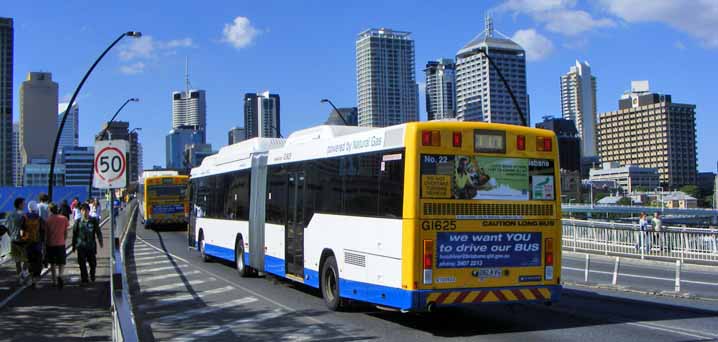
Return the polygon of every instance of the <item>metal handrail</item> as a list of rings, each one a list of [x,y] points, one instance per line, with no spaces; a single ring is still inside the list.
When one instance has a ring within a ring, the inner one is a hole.
[[[129,286],[125,264],[125,258],[126,242],[130,226],[134,220],[137,209],[136,202],[132,201],[127,208],[133,207],[132,211],[128,219],[127,225],[121,233],[119,238],[113,242],[113,251],[115,258],[115,263],[113,271],[111,301],[112,299],[113,331],[113,341],[125,341],[134,342],[139,341],[135,319],[129,294]]]

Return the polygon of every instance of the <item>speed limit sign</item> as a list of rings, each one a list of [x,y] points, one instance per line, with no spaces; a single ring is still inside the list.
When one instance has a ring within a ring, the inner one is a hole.
[[[97,141],[95,144],[95,149],[93,170],[94,174],[93,181],[93,187],[101,189],[116,188],[121,188],[126,187],[127,159],[126,157],[128,141],[124,140],[111,140],[107,141]]]

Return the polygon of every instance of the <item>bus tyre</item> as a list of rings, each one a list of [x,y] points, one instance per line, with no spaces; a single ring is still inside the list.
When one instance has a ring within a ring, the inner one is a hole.
[[[327,306],[330,310],[335,311],[342,309],[343,304],[339,296],[339,284],[338,269],[335,257],[333,256],[328,256],[324,263],[321,270],[321,281],[320,283],[322,295]]]
[[[245,265],[243,254],[244,255],[243,241],[239,240],[236,245],[235,252],[236,267],[238,272],[241,277],[246,277],[252,274],[250,267]]]
[[[203,234],[201,232],[198,246],[199,244],[199,249],[201,257],[204,262],[208,262],[212,259],[209,258],[211,257],[207,255],[205,249],[205,243]]]

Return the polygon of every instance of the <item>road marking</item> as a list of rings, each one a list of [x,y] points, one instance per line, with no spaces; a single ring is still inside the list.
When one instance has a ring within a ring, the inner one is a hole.
[[[178,277],[181,275],[191,275],[200,273],[200,271],[194,270],[196,271],[192,271],[181,273],[173,273],[144,278],[140,278],[140,283],[145,283],[154,281],[159,280],[166,279],[174,277]]]
[[[145,311],[154,309],[165,306],[174,304],[180,302],[192,300],[202,298],[206,296],[211,295],[218,294],[230,291],[236,289],[232,286],[227,286],[225,287],[219,288],[211,290],[199,292],[194,295],[190,294],[180,296],[163,298],[158,299],[152,303],[147,303],[137,306],[137,309],[141,311]]]
[[[650,276],[638,275],[627,273],[620,273],[617,275],[622,276],[648,279],[657,280],[661,280],[666,281],[675,282],[675,278],[667,278]],[[687,283],[703,285],[714,286],[718,286],[718,283],[713,283],[698,281],[687,280],[681,279],[681,283]],[[567,270],[585,272],[585,269],[581,268],[564,267],[565,266],[561,268]],[[591,273],[606,274],[613,275],[613,272],[593,270],[590,270]]]
[[[688,332],[676,329],[672,327],[668,327],[656,324],[650,324],[642,322],[627,322],[626,324],[634,326],[666,332],[700,339],[701,340],[714,341],[716,336],[712,336],[699,335],[695,333]]]
[[[161,260],[163,261],[159,261],[143,263],[139,264],[139,265],[135,263],[136,265],[137,266],[141,266],[139,267],[146,266],[157,265],[161,264],[165,264],[170,262],[170,260]]]
[[[139,275],[144,274],[173,269],[180,268],[184,268],[190,266],[186,264],[178,264],[180,265],[176,265],[160,267],[149,269],[143,269],[140,271],[133,271],[134,275]]]
[[[243,298],[224,303],[214,306],[210,306],[186,311],[175,314],[164,316],[154,322],[165,324],[173,321],[177,321],[189,318],[195,316],[200,315],[204,315],[223,310],[227,308],[233,307],[254,302],[255,302],[259,299],[252,297],[245,297]]]
[[[163,259],[168,257],[165,255],[156,255],[154,256],[140,257],[138,258],[136,257],[132,259],[136,262],[135,263],[139,261],[144,261],[158,259]]]
[[[154,255],[158,254],[154,251],[148,251],[147,252],[135,253],[133,254],[135,257],[140,256],[150,255]]]
[[[206,279],[190,281],[186,283],[182,281],[177,282],[173,284],[164,285],[160,286],[146,288],[141,290],[144,293],[148,293],[155,292],[164,291],[184,286],[188,286],[197,285],[207,282],[215,281],[217,279],[211,278]]]
[[[240,319],[223,325],[217,325],[196,331],[188,336],[182,336],[172,340],[175,341],[193,341],[197,339],[203,339],[207,337],[213,336],[231,329],[240,324],[255,323],[259,321],[275,319],[285,314],[278,309],[271,312],[263,313],[251,318]]]
[[[279,302],[272,299],[246,287],[220,276],[213,272],[209,271],[202,267],[195,265],[191,265],[194,267],[217,278],[235,286],[240,289],[264,300],[277,306],[292,312],[297,312],[297,310]],[[135,237],[145,244],[163,253],[166,253],[176,259],[182,261],[186,263],[191,264],[189,261],[172,253],[165,251],[160,248],[155,246],[138,236]],[[326,324],[326,323],[316,318],[310,316],[302,315],[305,318],[319,324]]]

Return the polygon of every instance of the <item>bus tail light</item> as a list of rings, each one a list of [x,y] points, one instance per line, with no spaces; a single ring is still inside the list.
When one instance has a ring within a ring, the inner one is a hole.
[[[552,139],[549,137],[537,137],[536,146],[536,150],[538,151],[551,152],[552,150]]]
[[[520,150],[525,150],[526,146],[526,140],[524,135],[518,135],[517,138],[517,149]]]
[[[546,238],[544,243],[545,253],[545,258],[544,262],[545,268],[545,277],[544,275],[545,280],[553,280],[553,266],[554,262],[553,247],[553,238]]]
[[[453,132],[453,140],[452,138],[453,146],[456,147],[461,147],[462,145],[462,133],[460,132]]]
[[[433,280],[432,267],[433,269],[433,250],[434,244],[433,240],[423,240],[423,284],[432,284]]]
[[[440,146],[441,144],[441,136],[440,131],[436,130],[433,130],[429,131],[425,130],[423,131],[422,132],[422,145],[425,146]]]

